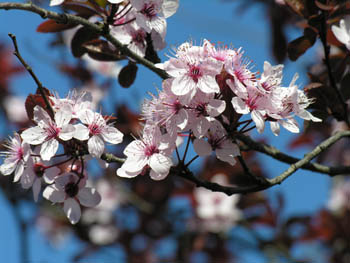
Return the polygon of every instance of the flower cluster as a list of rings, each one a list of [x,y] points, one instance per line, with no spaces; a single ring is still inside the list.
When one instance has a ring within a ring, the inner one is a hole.
[[[316,121],[322,121],[305,110],[312,101],[301,91],[295,83],[297,74],[287,88],[282,86],[282,75],[283,65],[272,66],[269,62],[264,62],[264,71],[259,77],[257,73],[251,71],[250,62],[243,58],[243,53],[241,49],[236,50],[225,47],[217,48],[206,39],[201,46],[197,46],[190,43],[184,43],[176,51],[175,56],[164,63],[156,65],[168,73],[170,78],[164,80],[162,89],[157,96],[153,95],[151,99],[145,101],[143,105],[143,117],[145,121],[144,131],[141,139],[131,142],[126,148],[124,153],[127,157],[126,161],[116,173],[121,177],[133,177],[145,172],[150,168],[150,175],[153,179],[158,180],[165,178],[168,174],[173,162],[171,158],[177,146],[178,136],[188,136],[193,143],[194,149],[199,156],[206,156],[214,152],[221,161],[234,165],[236,156],[241,155],[235,140],[235,132],[243,133],[255,127],[249,127],[252,122],[260,133],[264,130],[266,121],[270,123],[272,131],[275,135],[279,134],[280,125],[292,132],[299,132],[298,124],[294,118],[295,115],[307,120]],[[242,121],[238,121],[242,116],[248,116]]]
[[[114,22],[110,27],[111,31],[111,34],[123,44],[128,46],[128,48],[140,56],[144,56],[146,52],[148,37],[150,37],[154,50],[162,50],[165,46],[165,38],[167,26],[166,19],[171,16],[177,11],[178,5],[178,0],[131,0],[126,3],[119,1],[118,10],[115,15]]]
[[[32,120],[36,125],[23,131],[20,135],[16,133],[14,137],[9,140],[7,145],[8,151],[2,152],[5,157],[4,163],[0,166],[0,170],[3,175],[9,175],[15,173],[14,182],[20,181],[23,188],[27,189],[32,187],[35,201],[37,202],[42,183],[48,184],[43,192],[43,197],[54,203],[63,203],[63,209],[72,224],[76,223],[80,219],[81,213],[80,205],[88,207],[96,206],[101,200],[99,193],[93,188],[87,186],[87,175],[84,167],[85,159],[91,157],[100,158],[104,151],[105,143],[117,144],[122,142],[123,134],[109,123],[107,118],[98,113],[93,111],[91,97],[86,92],[78,93],[74,91],[67,98],[49,97],[53,111],[53,117],[39,105],[33,106],[33,116]],[[64,153],[57,154],[61,143]]]

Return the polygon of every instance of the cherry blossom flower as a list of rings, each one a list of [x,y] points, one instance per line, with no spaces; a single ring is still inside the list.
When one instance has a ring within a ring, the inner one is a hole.
[[[348,50],[350,50],[350,16],[346,16],[345,18],[340,20],[340,25],[339,27],[334,25],[332,25],[331,29],[334,34],[339,41],[345,45]]]
[[[14,182],[18,181],[22,175],[27,161],[31,153],[29,144],[21,140],[20,136],[16,132],[13,138],[9,138],[5,145],[8,151],[2,151],[0,154],[5,157],[4,163],[0,167],[0,172],[4,175],[11,175],[14,171]]]
[[[190,43],[186,42],[177,49],[176,58],[171,58],[163,64],[157,64],[157,66],[165,70],[173,79],[171,90],[174,94],[182,97],[188,103],[194,96],[198,89],[205,93],[218,93],[220,89],[214,77],[221,72],[222,63],[207,55],[206,50],[201,46],[194,46]]]
[[[165,18],[172,16],[176,11],[178,7],[178,0],[130,0],[130,2],[136,10],[136,23],[141,27],[149,34],[153,29],[161,35],[164,40],[166,30],[166,22]]]
[[[74,173],[66,173],[59,176],[55,178],[55,183],[46,187],[43,193],[43,197],[49,200],[54,203],[63,203],[63,209],[67,217],[72,224],[76,224],[80,220],[81,214],[81,210],[80,205],[87,207],[94,207],[100,203],[101,197],[97,191],[93,188],[85,186],[86,182],[86,178],[81,179]]]
[[[334,185],[331,191],[330,199],[329,200],[327,206],[331,211],[338,212],[343,209],[350,209],[350,181],[346,179],[346,181],[339,182]]]
[[[188,114],[181,102],[179,97],[172,93],[171,89],[171,85],[172,79],[167,79],[163,81],[163,90],[158,93],[158,98],[152,94],[152,100],[145,100],[143,104],[142,111],[143,119],[150,125],[156,125],[160,127],[165,127],[168,133],[174,136],[174,139],[176,139],[177,132],[183,131],[186,127],[188,122]]]
[[[53,104],[52,106],[55,111],[59,111],[61,109],[68,111],[71,111],[72,115],[72,118],[78,118],[79,113],[80,111],[84,111],[86,109],[92,109],[92,98],[91,93],[84,91],[78,91],[74,89],[73,91],[69,92],[66,98],[59,98],[59,96],[58,95],[54,96],[50,96],[50,98]]]
[[[220,122],[215,120],[211,124],[211,126],[206,134],[207,140],[203,139],[195,139],[193,145],[196,152],[199,156],[205,156],[210,155],[212,151],[215,151],[217,158],[223,161],[228,163],[233,166],[236,162],[234,157],[240,155],[240,151],[238,146],[232,142],[231,138],[228,138],[226,133]]]
[[[91,155],[98,158],[103,154],[105,146],[104,141],[108,142],[112,144],[118,144],[122,142],[123,138],[123,134],[116,128],[111,125],[113,124],[108,124],[101,114],[94,112],[89,109],[84,110],[79,113],[79,118],[81,122],[87,125],[79,124],[75,125],[75,129],[74,138],[83,141],[88,139],[88,150]]]
[[[56,119],[53,121],[46,111],[40,106],[35,106],[34,111],[34,120],[38,125],[34,127],[29,128],[22,132],[21,136],[24,141],[30,144],[34,145],[38,145],[42,144],[41,147],[40,154],[42,159],[48,161],[54,156],[58,149],[59,145],[58,139],[65,141],[72,139],[74,133],[74,129],[73,125],[69,124],[72,114],[67,108],[62,109],[56,112],[54,118]]]
[[[201,137],[207,132],[211,125],[211,121],[214,121],[216,117],[220,115],[226,108],[226,104],[224,100],[215,99],[213,93],[208,94],[204,93],[199,90],[196,95],[188,106],[189,118],[189,127],[193,133],[197,138]]]
[[[133,141],[125,148],[124,153],[127,157],[126,161],[123,164],[117,171],[117,175],[123,177],[131,178],[136,176],[143,172],[145,167],[151,169],[150,173],[150,177],[154,180],[162,180],[168,175],[170,168],[173,164],[171,157],[170,158],[171,149],[169,146],[169,142],[163,141],[164,137],[161,133],[158,127],[148,127],[146,126],[144,130],[143,137],[142,139]]]
[[[199,218],[203,221],[200,225],[208,231],[217,232],[225,231],[234,226],[237,221],[242,218],[242,212],[237,208],[237,204],[241,196],[237,195],[227,196],[226,194],[219,192],[211,192],[204,188],[200,187],[195,189],[194,193],[195,199],[198,204],[196,208],[197,214]],[[227,178],[224,174],[215,174],[211,180],[213,182],[217,183],[221,185],[228,185]]]
[[[49,184],[53,183],[56,176],[60,173],[60,169],[54,166],[51,167],[46,165],[40,161],[40,158],[36,157],[30,157],[26,165],[26,168],[21,178],[21,184],[24,189],[28,189],[32,187],[34,199],[36,203],[41,189],[42,182]]]

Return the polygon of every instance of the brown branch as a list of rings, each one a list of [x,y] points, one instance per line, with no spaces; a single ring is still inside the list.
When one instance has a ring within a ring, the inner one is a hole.
[[[319,32],[319,36],[321,40],[323,46],[325,58],[324,57],[324,62],[327,68],[328,76],[329,76],[330,84],[343,108],[344,114],[343,116],[344,120],[348,126],[350,128],[350,124],[348,114],[348,106],[343,97],[343,96],[338,88],[333,74],[329,57],[330,52],[330,48],[328,44],[327,43],[327,16],[326,11],[323,11],[323,20],[321,24],[321,29]]]
[[[12,34],[8,34],[11,39],[12,39],[15,50],[13,53],[19,60],[25,68],[29,73],[37,85],[38,89],[40,93],[43,98],[47,108],[49,111],[52,118],[54,116],[54,112],[50,103],[47,97],[42,84],[39,80],[37,76],[35,74],[32,69],[25,61],[22,57],[19,51],[17,43],[16,36]]]
[[[149,69],[154,72],[163,79],[169,78],[168,74],[163,70],[155,66],[155,64],[148,60],[140,56],[133,52],[124,45],[110,34],[106,29],[103,24],[98,24],[92,23],[88,20],[78,16],[70,14],[62,14],[44,9],[37,6],[31,3],[19,3],[5,2],[0,4],[0,9],[9,10],[24,10],[29,11],[35,13],[39,15],[44,19],[49,18],[54,20],[58,23],[76,25],[82,25],[94,32],[102,36],[107,40],[113,44],[123,54],[127,56],[132,59],[138,63],[143,65]]]
[[[291,156],[284,153],[280,151],[276,148],[267,144],[254,141],[249,137],[245,135],[239,134],[235,137],[249,147],[244,147],[244,151],[248,149],[257,151],[267,155],[275,159],[288,164],[293,164],[301,160]],[[327,166],[317,163],[307,163],[300,167],[302,169],[333,176],[341,174],[350,174],[350,166]]]

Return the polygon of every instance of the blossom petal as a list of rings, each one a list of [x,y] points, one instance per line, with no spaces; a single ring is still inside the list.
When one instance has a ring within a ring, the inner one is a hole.
[[[43,192],[43,197],[48,200],[49,200],[54,203],[59,203],[63,202],[65,198],[65,194],[64,192],[59,190],[55,187],[51,185],[45,188]]]
[[[149,161],[149,165],[153,171],[157,174],[162,174],[162,175],[170,173],[169,172],[170,168],[173,164],[171,158],[160,153],[156,153],[151,156]]]
[[[80,190],[78,194],[78,198],[81,205],[88,207],[93,207],[97,206],[100,202],[101,201],[101,197],[100,195],[95,188],[86,187],[81,189]]]
[[[202,139],[195,139],[193,143],[194,149],[196,153],[200,156],[205,156],[210,155],[212,151],[212,147],[211,146],[206,140]]]
[[[19,180],[23,173],[24,169],[24,164],[21,162],[19,162],[16,167],[15,171],[14,182],[20,181]]]
[[[80,123],[75,125],[74,124],[75,130],[73,137],[81,141],[85,141],[85,140],[89,139],[89,131],[88,127]]]
[[[163,14],[165,18],[167,18],[173,15],[177,10],[179,5],[179,1],[177,0],[164,0],[163,4],[162,5],[162,14]]]
[[[219,115],[225,110],[226,106],[226,102],[222,100],[215,99],[211,99],[213,100],[210,100],[206,108],[208,113],[211,117],[215,117]]]
[[[122,167],[118,169],[117,170],[116,174],[121,177],[127,178],[131,178],[135,177],[139,174],[141,173],[139,172],[131,172],[127,171]]]
[[[250,110],[249,109],[249,108],[243,100],[238,97],[233,97],[231,101],[232,105],[237,113],[242,114],[248,114]]]
[[[5,161],[0,167],[0,172],[4,175],[8,175],[12,174],[16,167],[17,163],[15,162],[7,162]]]
[[[65,141],[67,141],[73,138],[73,137],[75,133],[75,127],[73,125],[69,124],[64,126],[63,126],[59,134],[59,138]]]
[[[95,157],[99,157],[103,154],[104,148],[104,143],[102,139],[97,135],[93,136],[88,140],[88,149],[90,154]]]
[[[251,113],[252,120],[253,120],[259,133],[262,133],[265,127],[265,122],[260,112],[258,111],[253,110]]]
[[[271,130],[275,136],[278,136],[280,132],[280,126],[278,122],[276,121],[270,121],[270,124]]]
[[[114,144],[118,144],[122,142],[123,138],[123,133],[120,132],[117,128],[113,127],[107,126],[101,134],[101,135],[105,141]]]
[[[59,145],[58,141],[54,138],[44,142],[41,147],[40,154],[42,159],[46,161],[49,161],[56,153],[58,149]]]
[[[44,142],[47,136],[45,130],[38,126],[36,126],[27,129],[21,133],[21,138],[22,136],[23,141],[33,145],[38,145]]]
[[[71,224],[75,224],[80,220],[81,214],[81,210],[80,206],[76,200],[72,198],[68,198],[64,201],[64,205],[63,209],[67,217],[71,223]]]
[[[33,197],[35,202],[39,201],[38,200],[38,198],[41,188],[41,180],[40,178],[36,178],[36,180],[34,182],[32,190],[33,190]]]

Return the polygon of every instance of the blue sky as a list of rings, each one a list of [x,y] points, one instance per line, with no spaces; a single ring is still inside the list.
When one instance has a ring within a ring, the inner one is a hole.
[[[174,16],[168,19],[167,41],[168,47],[177,46],[185,41],[192,40],[198,44],[204,39],[208,39],[212,42],[217,43],[221,42],[236,47],[243,47],[247,56],[255,62],[256,68],[261,70],[264,60],[273,61],[269,48],[269,25],[260,6],[254,6],[241,15],[235,11],[236,4],[217,0],[180,0],[180,8]],[[57,90],[62,97],[68,91],[69,83],[65,77],[57,72],[51,63],[59,56],[58,52],[46,47],[51,38],[49,34],[36,33],[36,26],[43,21],[38,15],[21,11],[6,11],[0,10],[0,39],[12,44],[6,34],[11,33],[16,34],[21,52],[26,61],[31,65],[43,84],[51,90]],[[286,198],[286,208],[285,215],[315,212],[323,206],[327,198],[330,180],[327,176],[300,170],[280,186],[277,186],[267,192],[272,195],[277,191],[281,191]],[[2,236],[0,240],[0,252],[4,261],[9,262],[18,262],[18,230],[11,211],[5,199],[0,194],[0,232]],[[31,228],[29,237],[30,243],[30,262],[65,262],[80,245],[72,239],[62,247],[64,253],[51,247],[35,228]],[[137,79],[133,87],[129,89],[123,89],[115,87],[120,101],[127,101],[136,111],[148,91],[154,92],[156,87],[161,87],[161,79],[153,73],[140,66]],[[288,84],[296,71],[300,74],[299,84],[307,84],[306,74],[303,70],[309,59],[313,58],[312,50],[295,63],[287,62],[285,66],[285,75],[284,84]],[[282,150],[287,151],[286,144],[293,135],[283,129],[279,137],[273,136],[268,127],[262,135],[252,134],[254,138],[263,137],[269,138],[269,143]],[[26,74],[14,81],[13,85],[16,93],[25,96],[36,90],[35,82]],[[265,164],[264,168],[271,176],[275,176],[284,171],[288,166],[261,155],[261,159]],[[289,154],[301,157],[308,149],[302,149],[295,152],[288,150]],[[33,215],[34,209],[26,207],[23,212],[28,216]],[[295,30],[289,33],[290,40],[298,36],[299,32]],[[167,47],[162,53],[170,53]]]

